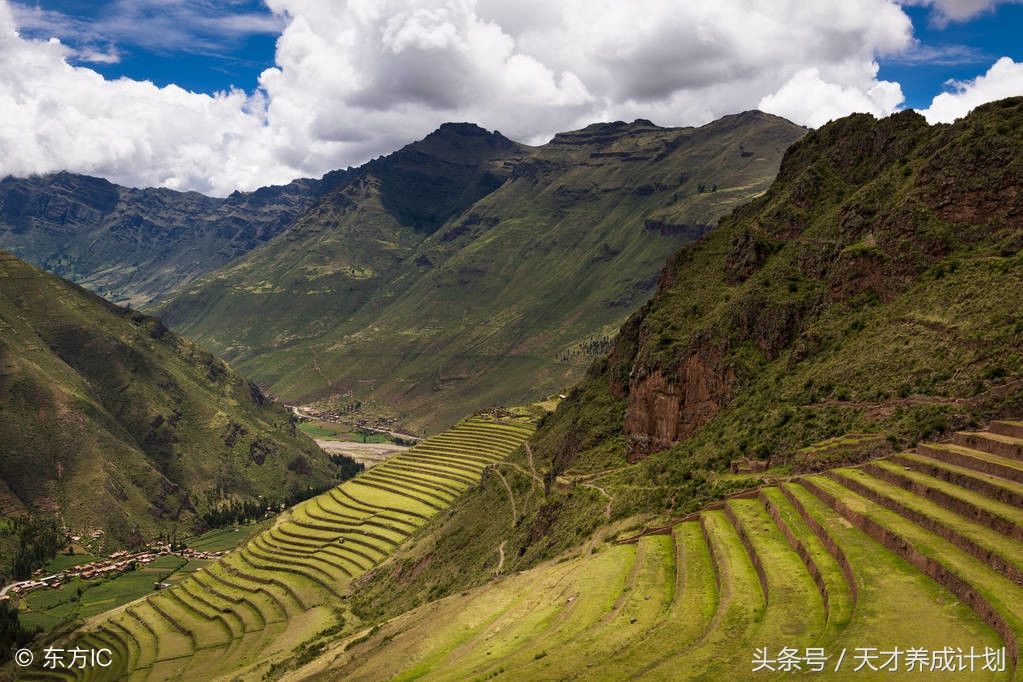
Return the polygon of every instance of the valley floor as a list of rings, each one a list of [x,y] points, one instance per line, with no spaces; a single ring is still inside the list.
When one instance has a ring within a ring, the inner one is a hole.
[[[331,454],[341,454],[349,457],[369,468],[381,463],[394,456],[408,449],[408,447],[387,443],[364,443],[348,441],[314,439],[322,449]]]

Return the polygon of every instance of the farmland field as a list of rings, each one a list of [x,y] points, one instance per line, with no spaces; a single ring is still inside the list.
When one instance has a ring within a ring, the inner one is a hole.
[[[24,599],[29,610],[21,613],[20,620],[28,627],[38,626],[47,631],[69,619],[86,619],[116,608],[146,595],[154,591],[154,583],[166,581],[187,563],[178,556],[164,556],[142,567],[108,579],[91,581],[75,579],[57,589],[48,589],[32,592]]]

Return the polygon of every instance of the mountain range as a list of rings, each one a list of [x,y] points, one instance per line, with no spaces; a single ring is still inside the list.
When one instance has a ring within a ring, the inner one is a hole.
[[[295,404],[347,393],[416,429],[445,427],[476,407],[520,402],[558,391],[576,379],[625,317],[652,293],[660,263],[680,246],[705,233],[719,216],[767,189],[785,148],[806,131],[780,118],[749,111],[697,128],[660,128],[647,121],[604,123],[560,135],[541,147],[528,147],[471,124],[446,124],[422,140],[357,168],[221,199],[167,190],[131,190],[98,179],[66,174],[0,182],[0,247],[115,300],[157,314],[172,328],[222,356],[274,396]]]
[[[447,124],[428,137],[354,171],[282,235],[159,303],[156,312],[172,327],[214,350],[282,399],[301,403],[343,392],[387,406],[413,428],[440,428],[481,406],[519,403],[558,391],[575,380],[627,314],[650,296],[663,258],[708,230],[718,216],[767,189],[784,149],[806,131],[779,118],[752,111],[696,129],[658,128],[647,121],[601,124],[557,136],[547,145],[531,149],[469,124]]]
[[[184,193],[162,188],[135,189],[115,185],[103,179],[64,172],[51,175],[0,179],[0,248],[51,272],[85,286],[116,303],[140,307],[221,266],[280,233],[331,187],[340,174],[329,174],[320,180],[297,180],[286,186],[268,187],[249,193],[237,192],[222,200],[191,192]]]

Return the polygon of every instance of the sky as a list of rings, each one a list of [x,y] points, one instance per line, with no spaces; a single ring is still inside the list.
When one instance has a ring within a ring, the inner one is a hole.
[[[813,128],[857,110],[881,117],[905,108],[917,109],[932,123],[955,121],[980,103],[1023,93],[1023,4],[1009,0],[465,0],[0,0],[0,177],[67,170],[98,175],[129,186],[161,186],[221,196],[359,164],[424,136],[444,121],[471,121],[525,143],[541,144],[557,132],[599,121],[647,118],[666,126],[700,125],[726,114],[758,108]]]

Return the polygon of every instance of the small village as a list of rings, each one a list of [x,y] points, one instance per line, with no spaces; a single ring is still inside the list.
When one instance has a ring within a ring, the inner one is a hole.
[[[22,596],[40,589],[57,589],[74,578],[85,580],[103,579],[127,572],[150,563],[162,556],[175,555],[187,560],[214,560],[222,556],[225,552],[199,551],[191,548],[173,549],[171,543],[160,542],[134,552],[125,550],[116,552],[105,558],[92,562],[80,564],[46,576],[41,568],[36,571],[33,578],[13,583],[5,587],[0,596],[0,600],[8,600],[15,596]],[[154,590],[169,586],[163,583],[154,583]]]

